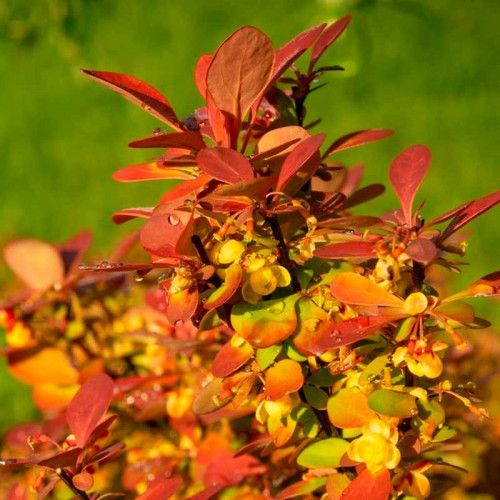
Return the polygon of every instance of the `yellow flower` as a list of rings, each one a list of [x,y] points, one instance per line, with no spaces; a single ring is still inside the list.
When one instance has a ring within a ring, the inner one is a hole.
[[[213,248],[211,254],[212,261],[218,264],[223,264],[221,265],[229,264],[239,259],[245,251],[246,249],[245,245],[240,241],[232,239],[223,242],[217,243]]]
[[[182,389],[176,390],[169,393],[167,400],[166,407],[168,415],[174,418],[181,418],[190,410],[192,403],[194,399],[194,391],[189,388],[184,388]]]
[[[396,445],[398,438],[397,430],[393,428],[387,423],[379,419],[372,419],[362,429],[363,435],[351,442],[347,451],[348,456],[355,461],[365,463],[367,468],[372,472],[376,472],[384,468],[393,469],[399,464],[401,456],[399,451]]]
[[[426,498],[430,493],[430,484],[428,478],[422,473],[433,465],[429,462],[422,462],[411,470],[398,472],[393,479],[393,484],[395,491],[404,493],[407,496],[422,500]]]
[[[13,347],[24,347],[30,342],[31,338],[31,331],[25,323],[21,321],[16,321],[7,331],[6,340],[9,345]]]
[[[443,349],[441,343],[434,343],[431,348],[425,339],[410,340],[407,346],[402,346],[397,348],[393,356],[394,363],[396,366],[405,361],[410,372],[419,377],[436,378],[442,373],[443,367],[442,361],[435,351]]]

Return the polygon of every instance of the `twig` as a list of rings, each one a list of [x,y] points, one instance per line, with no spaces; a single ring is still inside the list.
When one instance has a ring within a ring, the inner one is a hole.
[[[90,498],[85,491],[81,490],[74,486],[74,485],[70,477],[67,472],[63,469],[60,469],[56,471],[57,474],[60,478],[76,496],[82,500],[90,500]]]

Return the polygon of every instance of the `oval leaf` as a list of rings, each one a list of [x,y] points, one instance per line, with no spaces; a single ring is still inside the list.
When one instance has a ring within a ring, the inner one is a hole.
[[[388,389],[379,389],[369,395],[368,402],[370,408],[380,414],[394,417],[405,418],[415,415],[417,412],[416,398],[410,394]]]
[[[377,500],[388,500],[391,490],[391,477],[389,471],[385,468],[373,474],[369,469],[364,469],[348,486],[343,492],[341,496],[342,500],[358,500],[362,499]]]
[[[61,282],[64,277],[64,263],[59,252],[51,245],[44,242],[33,239],[23,239],[8,243],[4,250],[4,256],[5,260],[18,277],[24,281],[29,287],[35,290],[46,290],[55,283]]]
[[[188,171],[175,168],[170,168],[162,167],[162,162],[150,162],[152,163],[134,165],[126,167],[114,173],[112,178],[120,182],[132,182],[153,180],[166,179],[177,179],[184,180],[193,179],[193,175]]]
[[[231,374],[242,366],[253,356],[254,352],[253,348],[245,341],[239,338],[240,342],[235,345],[235,340],[232,338],[221,348],[214,359],[212,366],[212,374],[216,377],[224,378]]]
[[[279,400],[288,394],[298,391],[302,386],[304,382],[304,379],[301,366],[298,362],[290,359],[285,359],[280,361],[266,371],[265,376],[265,393],[267,398],[274,401]]]
[[[214,147],[212,148],[207,148],[199,152],[196,157],[196,162],[202,171],[211,177],[227,184],[234,184],[240,182],[252,180],[255,176],[250,162],[246,157],[234,150],[220,147]]]
[[[344,429],[358,428],[361,427],[376,416],[375,412],[370,409],[367,396],[355,388],[342,388],[328,400],[327,410],[330,421],[334,426]]]
[[[415,145],[408,148],[398,155],[391,165],[389,172],[389,179],[400,201],[406,223],[412,227],[412,206],[415,195],[425,176],[429,168],[431,160],[431,153],[427,147],[423,145]]]
[[[99,374],[88,381],[82,386],[70,403],[67,410],[66,417],[69,427],[74,435],[77,445],[83,448],[86,444],[89,437],[107,411],[112,399],[114,386],[113,382],[109,376],[105,374]]]
[[[336,152],[356,147],[380,140],[393,135],[394,131],[387,129],[372,129],[370,130],[364,130],[351,133],[338,139],[329,147],[323,156],[324,159]]]
[[[343,439],[337,438],[328,438],[314,443],[304,449],[297,457],[297,463],[302,466],[310,468],[337,467],[340,465],[343,456],[347,450],[349,443]]]
[[[223,284],[211,294],[205,303],[204,308],[209,310],[220,307],[230,299],[238,289],[243,276],[243,271],[241,267],[238,263],[233,263],[226,269],[225,278]]]
[[[323,259],[340,259],[364,257],[374,257],[374,244],[369,242],[359,241],[361,242],[350,242],[327,245],[319,248],[314,252],[314,256]]]
[[[155,135],[142,139],[130,142],[128,147],[135,148],[177,148],[197,151],[206,147],[202,137],[199,131],[188,131],[186,132],[181,132],[165,134]]]
[[[332,294],[339,300],[348,304],[388,306],[397,307],[402,307],[403,301],[385,289],[365,277],[353,272],[343,272],[336,275],[332,281],[331,286]]]
[[[417,238],[406,248],[406,252],[409,257],[413,260],[424,263],[429,262],[436,258],[437,254],[437,248],[435,244],[431,241],[425,238]]]

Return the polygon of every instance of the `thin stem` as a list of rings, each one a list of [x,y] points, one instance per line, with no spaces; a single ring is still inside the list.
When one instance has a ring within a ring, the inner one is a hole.
[[[318,419],[322,429],[326,433],[328,437],[332,437],[334,434],[334,430],[325,412],[317,409],[311,406],[311,408]],[[302,387],[298,392],[300,398],[303,402],[307,403],[307,401]]]
[[[267,220],[271,228],[274,237],[278,242],[278,247],[280,251],[281,262],[283,266],[289,271],[291,278],[291,283],[292,287],[295,292],[300,292],[301,288],[300,284],[294,272],[294,265],[290,259],[289,260],[288,251],[281,229],[277,216],[275,214],[270,217]]]
[[[82,500],[90,500],[90,498],[85,491],[81,490],[74,486],[74,485],[68,473],[63,469],[60,469],[56,471],[57,474],[60,478],[76,496]]]

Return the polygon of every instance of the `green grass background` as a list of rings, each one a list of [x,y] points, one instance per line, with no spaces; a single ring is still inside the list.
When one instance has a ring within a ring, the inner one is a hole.
[[[1,159],[0,202],[0,245],[16,236],[29,236],[60,242],[84,226],[95,232],[94,255],[105,255],[128,229],[111,224],[110,214],[121,207],[154,205],[167,185],[163,183],[118,184],[111,180],[111,173],[120,167],[144,160],[148,152],[126,149],[127,141],[148,135],[160,123],[120,97],[87,79],[79,71],[80,67],[128,73],[151,83],[165,93],[181,118],[202,104],[191,77],[198,54],[212,52],[227,35],[243,24],[254,24],[266,32],[278,46],[308,27],[352,12],[353,21],[347,33],[325,54],[322,63],[345,65],[346,73],[326,75],[327,87],[312,94],[308,103],[309,119],[321,115],[324,120],[316,130],[327,132],[332,139],[355,130],[373,127],[391,127],[398,133],[388,140],[346,153],[339,159],[366,164],[366,182],[387,182],[387,167],[402,148],[421,141],[433,150],[433,166],[419,194],[419,200],[427,199],[425,213],[429,219],[467,200],[480,197],[498,188],[499,142],[499,50],[498,23],[500,4],[497,0],[254,0],[247,2],[224,0],[169,1],[165,0],[0,0],[0,149]],[[457,287],[496,268],[500,230],[498,210],[472,223],[468,259],[475,264],[457,279]],[[0,428],[34,416],[29,400],[29,389],[11,380],[2,364],[0,376]],[[362,208],[378,213],[395,207],[396,197],[390,192]],[[492,303],[477,301],[479,313],[492,316],[498,326],[500,318]],[[11,276],[3,265],[0,269],[0,283],[5,285]]]

